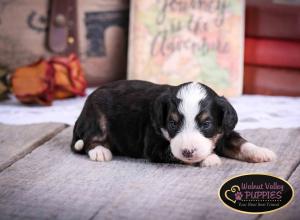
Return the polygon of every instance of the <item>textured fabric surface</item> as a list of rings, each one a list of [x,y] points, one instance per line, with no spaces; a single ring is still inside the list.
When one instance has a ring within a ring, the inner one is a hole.
[[[223,163],[220,167],[202,168],[182,165],[160,164],[155,164],[142,160],[138,160],[120,157],[114,157],[111,162],[92,162],[86,156],[76,155],[70,152],[69,145],[72,127],[64,130],[56,136],[0,173],[0,219],[137,219],[219,219],[256,219],[262,217],[257,215],[247,215],[235,212],[225,207],[218,199],[218,189],[225,180],[235,175],[257,172],[267,173],[286,178],[291,176],[291,180],[296,190],[300,188],[299,177],[299,168],[293,173],[300,160],[300,129],[267,129],[247,130],[242,132],[249,140],[255,143],[272,149],[277,153],[279,158],[276,162],[254,164],[223,158]],[[288,213],[290,209],[286,208],[274,213],[273,220],[280,219]],[[291,216],[300,216],[300,209],[293,209]],[[300,199],[298,193],[295,201]]]
[[[253,95],[245,95],[238,97],[229,99],[239,115],[239,122],[236,129],[271,128],[291,128],[299,126],[300,118],[300,97],[280,97]],[[73,125],[81,111],[86,97],[79,97],[63,100],[55,100],[52,106],[45,107],[37,106],[28,106],[20,104],[13,96],[11,99],[0,103],[0,122],[8,124],[22,124],[48,122],[58,122]],[[90,88],[86,91],[89,95],[94,89]]]

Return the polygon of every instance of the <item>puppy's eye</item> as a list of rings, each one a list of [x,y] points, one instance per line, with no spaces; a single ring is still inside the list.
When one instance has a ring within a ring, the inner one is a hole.
[[[205,130],[210,128],[212,124],[212,122],[210,121],[203,121],[205,122],[201,123],[201,128]]]
[[[173,120],[170,120],[168,123],[168,125],[169,129],[174,130],[177,128],[177,122]]]

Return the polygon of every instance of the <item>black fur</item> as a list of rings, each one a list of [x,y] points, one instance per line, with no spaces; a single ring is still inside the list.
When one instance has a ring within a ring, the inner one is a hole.
[[[163,85],[159,85],[148,82],[135,80],[133,81],[118,81],[102,86],[95,91],[88,97],[81,113],[75,124],[73,134],[73,139],[71,145],[72,150],[79,153],[86,153],[96,145],[100,144],[109,148],[114,155],[121,155],[138,158],[146,158],[154,162],[180,162],[171,153],[168,141],[161,132],[161,128],[166,129],[171,137],[175,136],[180,130],[183,118],[177,108],[181,101],[175,96],[178,91],[184,84],[177,86]],[[228,101],[223,97],[219,97],[216,93],[204,84],[207,93],[207,97],[201,101],[201,112],[199,112],[199,118],[205,112],[211,123],[206,124],[201,121],[197,121],[199,130],[208,138],[212,138],[218,134],[223,134],[222,139],[229,137],[237,122],[237,115],[235,111]],[[74,145],[78,139],[84,140],[84,146],[83,150],[78,152],[74,149]],[[105,126],[101,128],[99,121],[101,117],[105,122]],[[173,120],[171,113],[176,113],[176,121]],[[96,135],[99,140],[92,140]],[[224,140],[219,140],[218,143],[224,143]]]

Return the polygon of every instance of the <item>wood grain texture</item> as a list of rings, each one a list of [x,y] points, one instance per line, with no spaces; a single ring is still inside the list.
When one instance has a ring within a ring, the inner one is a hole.
[[[295,197],[290,205],[283,209],[279,210],[279,211],[272,214],[263,216],[260,220],[278,220],[276,219],[285,220],[298,220],[300,216],[300,208],[299,210],[300,204],[300,199],[299,201],[300,195],[300,168],[299,163],[296,169],[293,173],[289,179],[289,182],[293,187],[295,191]]]
[[[65,128],[65,125],[60,123],[49,123],[26,125],[19,126],[13,125],[6,125],[0,123],[0,172],[7,167],[30,152],[43,143],[51,138]]]
[[[48,142],[0,173],[0,207],[1,219],[131,219],[251,219],[257,219],[258,215],[247,215],[235,212],[225,207],[218,199],[218,189],[225,180],[235,175],[257,172],[272,174],[287,179],[300,161],[300,129],[260,129],[243,131],[242,134],[252,142],[273,149],[278,155],[278,161],[269,163],[254,164],[223,158],[223,165],[218,167],[206,168],[178,165],[150,163],[144,160],[138,160],[120,157],[114,157],[112,161],[103,163],[91,161],[85,156],[70,153],[69,145],[71,138],[72,128],[67,128]]]

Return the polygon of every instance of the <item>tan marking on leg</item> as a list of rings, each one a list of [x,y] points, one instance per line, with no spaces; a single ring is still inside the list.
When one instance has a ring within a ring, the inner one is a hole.
[[[216,144],[223,135],[223,133],[219,133],[217,134],[211,138],[212,141],[215,146]]]

